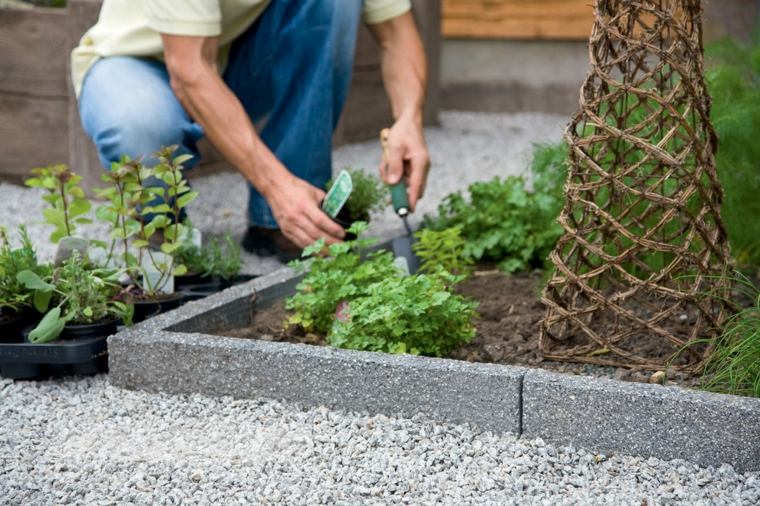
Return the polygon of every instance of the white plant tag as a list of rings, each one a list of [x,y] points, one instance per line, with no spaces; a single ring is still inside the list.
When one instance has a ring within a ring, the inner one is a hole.
[[[195,247],[200,249],[202,245],[202,232],[198,229],[194,227],[190,226],[185,226],[183,232],[181,239],[181,243],[185,245],[191,245]]]
[[[113,264],[113,258],[108,263],[108,254],[105,248],[99,247],[92,247],[88,249],[87,255],[91,263],[98,266],[103,267],[108,267],[112,266],[107,264]]]
[[[162,273],[168,272],[172,264],[172,256],[159,252],[151,252],[151,255],[146,254],[143,259],[142,263],[143,271],[143,280],[142,278],[143,287],[148,287],[157,293],[170,294],[174,293],[174,277],[170,272],[162,277]],[[162,285],[156,286],[160,283]]]
[[[64,261],[68,260],[73,255],[74,251],[79,252],[80,259],[85,257],[89,243],[87,239],[71,236],[73,237],[66,237],[61,239],[57,247],[54,259],[54,264],[58,266],[62,265]]]

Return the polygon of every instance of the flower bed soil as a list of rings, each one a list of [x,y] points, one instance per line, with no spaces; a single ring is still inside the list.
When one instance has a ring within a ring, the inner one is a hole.
[[[538,348],[539,325],[545,310],[539,299],[541,277],[537,273],[509,275],[488,268],[478,271],[458,287],[458,291],[479,301],[476,337],[468,344],[461,346],[449,354],[448,358],[474,362],[482,362],[537,367],[557,372],[613,378],[625,381],[649,382],[652,372],[631,370],[622,368],[546,360],[540,354]],[[222,331],[215,334],[232,337],[320,345],[327,345],[323,336],[305,333],[297,327],[284,328],[284,323],[290,314],[284,307],[284,300],[279,300],[268,308],[256,310],[252,316],[252,322],[249,326]],[[698,377],[678,372],[670,372],[667,383],[690,387],[698,385]],[[632,350],[645,355],[660,354],[663,350],[655,349],[656,341],[649,339],[643,339],[631,346]]]

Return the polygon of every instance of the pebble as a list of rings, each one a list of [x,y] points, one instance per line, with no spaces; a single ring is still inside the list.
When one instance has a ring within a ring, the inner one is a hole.
[[[175,396],[123,390],[111,386],[105,376],[33,382],[0,381],[0,494],[3,504],[218,504],[222,503],[309,504],[611,504],[641,504],[644,497],[651,504],[709,504],[754,505],[760,503],[760,473],[739,474],[729,465],[705,469],[686,462],[592,453],[567,447],[557,447],[539,439],[531,440],[473,430],[470,426],[431,423],[421,416],[405,418],[336,412],[321,408],[305,409],[276,402],[185,395]]]

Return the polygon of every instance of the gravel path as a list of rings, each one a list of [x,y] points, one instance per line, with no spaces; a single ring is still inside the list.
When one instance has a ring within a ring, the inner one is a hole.
[[[36,383],[0,382],[0,499],[3,504],[45,505],[54,504],[477,504],[711,504],[758,504],[760,500],[760,475],[738,475],[728,466],[703,470],[686,462],[598,455],[505,436],[474,432],[465,426],[437,425],[416,418],[406,419],[340,413],[321,409],[300,410],[279,403],[186,396],[153,395],[116,389],[103,377]]]
[[[475,432],[464,426],[436,425],[419,418],[403,419],[332,412],[324,409],[305,410],[274,402],[159,395],[126,391],[110,387],[106,377],[74,378],[35,383],[0,380],[0,505],[84,504],[528,504],[746,504],[760,504],[760,474],[737,474],[730,466],[702,469],[686,462],[599,455],[517,438]],[[537,114],[495,115],[471,113],[444,113],[441,128],[429,129],[428,138],[435,166],[421,212],[432,212],[442,196],[474,181],[523,172],[528,160],[530,143],[558,139],[564,118]],[[240,236],[245,225],[246,190],[240,175],[225,173],[193,181],[201,196],[190,209],[193,220],[206,234],[231,230]],[[0,223],[12,228],[42,214],[38,191],[0,183]],[[362,166],[374,172],[379,156],[375,142],[346,146],[336,151],[335,167]],[[43,257],[54,251],[44,240],[49,231],[44,224],[33,223],[29,226]],[[263,272],[278,266],[277,262],[248,255],[246,271]],[[376,234],[398,227],[398,220],[390,211],[372,222]],[[97,224],[83,228],[84,236],[104,236],[104,229]]]

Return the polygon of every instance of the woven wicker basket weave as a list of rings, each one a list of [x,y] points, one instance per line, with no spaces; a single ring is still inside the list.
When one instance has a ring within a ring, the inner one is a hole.
[[[714,156],[717,140],[709,119],[710,99],[704,84],[701,30],[701,5],[699,0],[597,0],[590,46],[591,69],[581,89],[581,108],[568,126],[565,136],[570,148],[570,171],[566,186],[566,203],[559,220],[565,232],[550,257],[556,269],[541,297],[548,310],[541,325],[540,350],[546,358],[645,369],[660,369],[675,357],[674,368],[695,369],[710,352],[709,346],[690,346],[678,353],[690,340],[714,336],[725,320],[726,310],[713,295],[727,295],[729,256],[726,234],[719,213],[722,192],[716,176]]]

